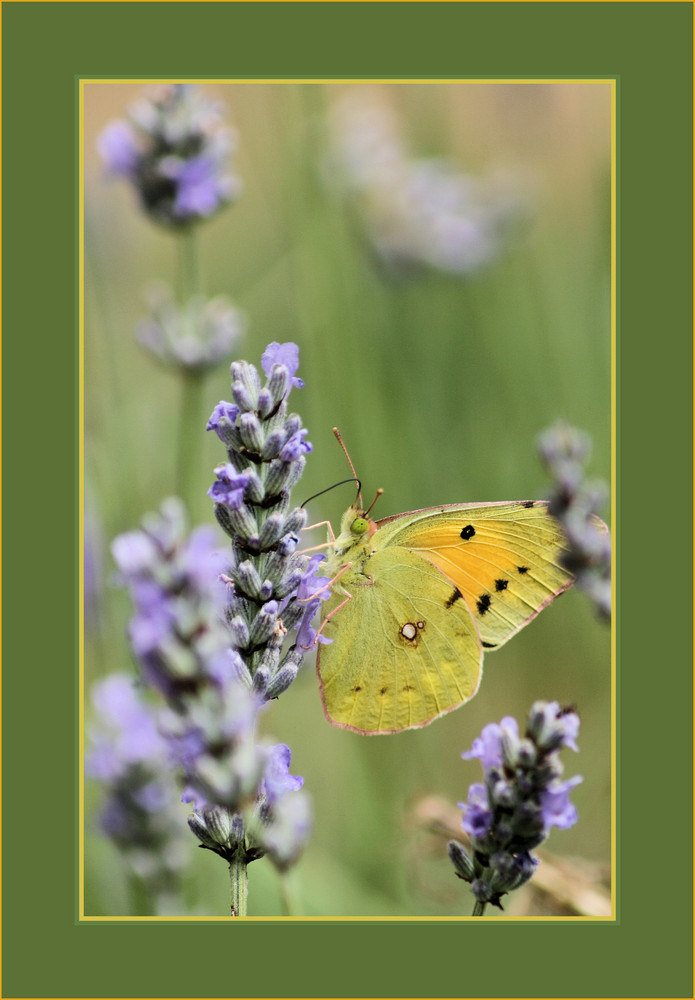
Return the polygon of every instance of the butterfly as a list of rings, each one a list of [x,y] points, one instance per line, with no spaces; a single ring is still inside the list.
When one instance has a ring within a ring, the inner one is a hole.
[[[407,512],[374,521],[363,507],[359,498],[343,515],[339,536],[333,540],[321,572],[332,577],[331,596],[326,603],[321,634],[331,641],[319,647],[316,664],[325,715],[332,724],[362,734],[389,734],[422,727],[473,698],[480,683],[484,651],[498,649],[574,583],[573,575],[563,567],[564,535],[544,501],[451,504]]]

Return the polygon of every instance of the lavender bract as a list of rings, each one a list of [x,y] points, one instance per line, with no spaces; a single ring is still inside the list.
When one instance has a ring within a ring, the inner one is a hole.
[[[538,861],[530,852],[546,839],[552,827],[567,828],[577,821],[576,810],[569,800],[569,791],[583,779],[578,776],[563,782],[558,752],[564,745],[577,751],[576,738],[580,721],[575,712],[562,710],[556,702],[539,702],[534,703],[529,713],[524,738],[520,737],[516,720],[507,716],[498,724],[488,724],[474,742],[471,750],[462,754],[463,759],[479,758],[484,772],[484,782],[470,785],[467,802],[460,804],[463,811],[462,825],[470,839],[470,852],[455,840],[448,844],[448,853],[458,876],[469,883],[476,901],[475,915],[482,915],[487,903],[501,908],[501,896],[523,885],[533,874]]]

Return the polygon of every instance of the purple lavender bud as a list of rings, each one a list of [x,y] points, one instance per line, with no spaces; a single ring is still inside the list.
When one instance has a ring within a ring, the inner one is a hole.
[[[267,695],[266,693],[270,678],[270,671],[268,667],[264,665],[260,665],[256,670],[253,677],[253,689],[257,694],[267,700]]]
[[[141,156],[141,152],[134,129],[127,122],[120,120],[114,120],[106,126],[99,136],[97,142],[97,147],[107,170],[111,173],[133,179],[138,162]]]
[[[235,582],[244,594],[255,600],[261,600],[260,596],[262,584],[261,578],[255,565],[251,560],[246,560],[237,567],[235,575]]]
[[[223,443],[229,443],[227,436],[228,429],[234,427],[240,411],[238,406],[221,400],[214,409],[208,422],[206,429],[210,431],[214,429]]]
[[[273,408],[279,405],[285,399],[292,384],[289,372],[283,365],[274,365],[269,374],[266,390],[273,404]]]
[[[456,841],[450,841],[447,846],[449,857],[455,868],[458,876],[469,883],[473,881],[475,870],[471,859],[463,846]]]
[[[264,550],[268,550],[279,541],[284,534],[286,530],[285,526],[286,520],[284,516],[279,514],[271,514],[262,525],[259,537],[259,546]]]
[[[267,377],[270,377],[274,365],[281,365],[286,368],[294,386],[298,388],[303,387],[304,382],[294,375],[299,367],[299,354],[297,345],[290,342],[281,344],[277,342],[269,344],[262,357],[262,364],[263,370]]]
[[[230,621],[229,626],[232,640],[238,648],[244,648],[248,646],[250,642],[250,634],[248,625],[239,614]]]
[[[569,800],[569,791],[583,780],[580,776],[576,776],[564,782],[557,780],[553,781],[544,791],[541,799],[543,820],[547,832],[553,826],[563,829],[570,827],[577,821],[577,810]]]
[[[241,414],[239,421],[239,431],[243,442],[246,448],[253,453],[260,454],[263,447],[264,441],[260,420],[256,414],[252,412],[248,412]]]
[[[249,481],[249,472],[238,473],[231,463],[222,463],[214,469],[217,480],[208,491],[208,495],[217,503],[223,503],[232,510],[237,510],[242,506],[244,499],[244,493]]]
[[[312,447],[310,443],[302,441],[302,438],[307,432],[304,428],[294,433],[288,440],[283,447],[280,453],[281,460],[285,462],[291,462],[295,461],[305,454],[311,451]]]
[[[259,416],[263,419],[267,418],[276,405],[276,402],[267,387],[264,387],[259,391],[257,408]]]
[[[527,727],[527,733],[541,750],[546,752],[556,750],[563,746],[568,746],[578,752],[576,741],[579,728],[579,717],[574,711],[563,711],[557,702],[546,703],[541,701],[535,703],[530,710]]]
[[[257,401],[261,386],[259,375],[255,367],[247,362],[234,362],[231,367],[232,385],[232,394],[243,412],[248,412],[257,408]]]
[[[260,610],[256,616],[250,630],[250,644],[256,646],[266,643],[274,633],[278,616],[278,605],[277,601],[268,601]]]
[[[269,682],[266,688],[265,694],[268,700],[279,697],[291,684],[297,676],[299,665],[293,662],[286,662],[277,672]]]
[[[265,462],[270,461],[278,456],[282,447],[287,439],[287,435],[284,427],[274,429],[269,432],[265,440],[262,453],[262,457]]]
[[[484,785],[477,783],[470,786],[467,803],[460,806],[464,810],[463,827],[471,837],[483,837],[488,830],[492,821],[492,814],[489,807],[486,790]]]
[[[262,792],[266,797],[267,801],[272,805],[283,795],[288,791],[294,791],[303,787],[304,779],[300,776],[289,775],[289,770],[291,762],[291,749],[285,744],[279,744],[271,748],[262,784]]]
[[[505,718],[500,725],[491,723],[484,727],[479,738],[475,739],[471,750],[460,755],[465,759],[480,758],[483,768],[487,770],[492,767],[500,767],[502,763],[502,724],[507,723],[509,729],[512,729],[512,723],[516,724],[514,719]]]

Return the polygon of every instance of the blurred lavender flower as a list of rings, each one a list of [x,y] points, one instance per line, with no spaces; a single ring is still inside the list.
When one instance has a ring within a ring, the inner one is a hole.
[[[171,498],[163,503],[160,512],[145,517],[142,529],[117,536],[112,543],[112,553],[120,572],[120,582],[130,587],[136,611],[129,624],[130,644],[141,664],[145,682],[156,688],[175,710],[184,707],[189,694],[197,695],[202,688],[236,676],[243,676],[243,665],[229,649],[229,635],[223,621],[224,586],[218,579],[225,566],[224,558],[217,549],[213,527],[199,527],[188,536],[184,507],[178,499]]]
[[[159,914],[173,913],[180,909],[180,873],[186,862],[186,853],[173,768],[168,745],[159,732],[153,711],[138,692],[132,677],[122,674],[113,674],[97,682],[92,688],[92,701],[96,716],[90,730],[90,748],[86,760],[86,773],[102,784],[105,798],[100,817],[101,829],[117,846],[132,873],[141,883],[155,912]]]
[[[572,711],[561,709],[558,703],[538,701],[530,708],[524,737],[520,738],[516,720],[508,716],[498,724],[487,724],[469,752],[461,754],[464,759],[480,758],[484,773],[484,782],[470,785],[467,803],[460,803],[464,813],[462,826],[470,837],[472,854],[456,841],[449,842],[448,853],[458,876],[469,883],[476,901],[474,915],[482,915],[488,902],[502,909],[500,900],[503,895],[519,887],[531,878],[538,862],[530,852],[546,839],[552,827],[566,828],[577,822],[576,810],[569,800],[569,791],[582,780],[578,775],[564,782],[558,752],[564,745],[577,751],[576,739],[580,718]]]
[[[204,372],[229,356],[237,346],[244,332],[245,322],[242,315],[224,295],[207,300],[202,296],[194,296],[181,306],[176,303],[172,290],[164,284],[154,284],[146,291],[150,314],[138,323],[136,333],[140,342],[161,361],[173,367],[195,373]]]
[[[271,748],[268,764],[262,785],[258,808],[258,817],[262,825],[257,835],[259,841],[265,848],[279,869],[286,870],[296,861],[304,846],[311,830],[312,820],[310,801],[306,795],[300,794],[289,795],[288,792],[298,792],[303,784],[303,778],[289,774],[291,751],[284,743]]]
[[[98,138],[99,151],[109,173],[128,179],[137,192],[142,208],[154,221],[170,226],[180,226],[208,218],[239,195],[241,186],[238,178],[228,172],[228,162],[235,148],[236,139],[232,130],[223,123],[220,105],[206,97],[200,89],[191,85],[177,84],[151,87],[129,110],[128,120],[117,119],[108,124]]]
[[[334,108],[329,125],[332,151],[328,162],[331,178],[356,207],[368,239],[384,264],[396,276],[421,265],[455,275],[469,274],[484,267],[498,256],[513,225],[518,223],[525,211],[519,178],[502,172],[479,179],[462,173],[444,159],[412,159],[402,139],[395,114],[379,93],[361,88],[345,96]]]
[[[609,621],[611,617],[611,541],[607,526],[595,515],[606,503],[608,491],[603,482],[587,482],[585,478],[585,465],[591,453],[591,441],[588,435],[570,426],[560,423],[540,434],[538,448],[542,460],[555,482],[555,489],[550,498],[549,511],[560,523],[567,540],[567,550],[563,559],[565,567],[575,575],[578,585],[588,593],[601,616]]]

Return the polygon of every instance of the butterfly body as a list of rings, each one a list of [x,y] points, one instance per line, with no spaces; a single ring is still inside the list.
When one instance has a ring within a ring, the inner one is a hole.
[[[564,536],[543,502],[526,502],[442,505],[373,521],[357,504],[350,507],[342,519],[341,530],[329,552],[323,571],[335,579],[325,610],[324,636],[332,641],[320,647],[316,666],[325,713],[331,724],[363,734],[388,734],[423,726],[468,701],[479,688],[484,651],[500,647],[575,581],[562,564]]]

